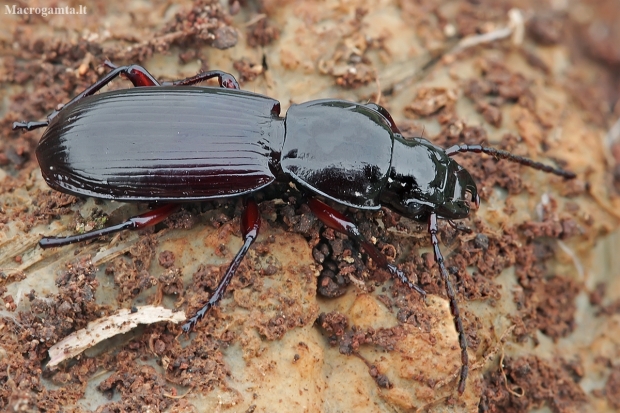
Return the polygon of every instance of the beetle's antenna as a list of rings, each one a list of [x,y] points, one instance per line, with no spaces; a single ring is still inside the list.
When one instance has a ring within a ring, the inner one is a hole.
[[[567,179],[572,179],[576,178],[576,174],[559,168],[554,168],[545,164],[531,160],[531,159],[516,155],[506,151],[479,145],[473,145],[462,144],[458,145],[455,145],[445,150],[446,155],[452,156],[458,153],[472,152],[477,153],[485,153],[502,159],[506,159],[539,170],[557,175]]]

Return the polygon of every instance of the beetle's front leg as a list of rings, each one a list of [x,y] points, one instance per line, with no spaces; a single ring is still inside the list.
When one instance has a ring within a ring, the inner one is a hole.
[[[208,311],[220,301],[240,264],[250,247],[257,238],[260,225],[260,215],[258,207],[254,199],[250,197],[246,202],[245,208],[241,220],[241,228],[244,241],[243,245],[234,258],[210,299],[195,315],[188,319],[181,329],[187,333],[206,315]]]
[[[162,221],[173,213],[178,209],[178,204],[168,204],[161,207],[137,216],[129,218],[127,221],[117,225],[76,235],[64,237],[47,237],[43,238],[38,242],[41,248],[47,248],[63,246],[78,242],[94,239],[106,235],[128,229],[133,230],[140,229],[155,225]]]
[[[437,236],[438,229],[437,222],[437,217],[436,213],[431,213],[429,217],[428,231],[431,237],[431,242],[433,247],[435,259],[439,267],[441,275],[443,279],[448,297],[452,316],[453,316],[455,326],[459,339],[459,343],[461,351],[461,367],[458,391],[461,395],[464,392],[468,373],[468,354],[467,350],[468,344],[456,298],[456,294],[450,281],[449,276],[444,264],[444,259],[439,248],[439,242]]]
[[[376,264],[390,272],[392,276],[397,278],[401,281],[420,294],[425,298],[427,293],[420,287],[410,281],[405,274],[394,265],[389,263],[384,255],[378,250],[376,246],[367,240],[361,233],[355,223],[347,217],[331,207],[315,198],[310,198],[308,204],[311,210],[325,225],[350,237],[363,247],[366,252],[373,260]]]

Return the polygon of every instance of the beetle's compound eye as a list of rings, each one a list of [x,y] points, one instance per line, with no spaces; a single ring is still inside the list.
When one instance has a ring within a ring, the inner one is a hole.
[[[414,216],[419,215],[422,211],[424,206],[420,203],[415,201],[412,201],[407,204],[407,210],[410,215],[410,216]]]

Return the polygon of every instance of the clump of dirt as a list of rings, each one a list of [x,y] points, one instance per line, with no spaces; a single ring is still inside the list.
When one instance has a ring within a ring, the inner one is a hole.
[[[522,74],[513,72],[503,64],[499,62],[491,60],[483,60],[480,66],[481,76],[467,80],[465,84],[464,91],[465,95],[473,102],[477,110],[484,118],[488,123],[496,127],[500,127],[502,123],[502,114],[499,108],[506,103],[515,103],[532,111],[535,112],[535,98],[533,93],[530,88],[530,83]]]
[[[620,367],[617,366],[612,369],[611,373],[606,382],[604,390],[604,394],[610,406],[615,409],[620,409]]]
[[[138,409],[144,409],[156,411],[162,411],[170,408],[174,401],[170,398],[162,397],[159,395],[166,394],[172,395],[173,389],[166,381],[164,377],[158,374],[154,368],[150,366],[141,366],[140,370],[133,369],[128,371],[123,369],[116,370],[112,375],[99,384],[98,389],[112,399],[115,391],[120,393],[123,401],[108,404],[104,409],[109,412]]]
[[[558,358],[552,363],[533,356],[515,359],[509,358],[503,359],[503,366],[489,374],[485,375],[485,385],[480,406],[482,411],[491,413],[496,412],[512,413],[523,412],[547,406],[555,413],[566,413],[573,412],[575,407],[586,400],[586,395],[578,384],[581,378],[574,375],[574,369],[565,360]]]
[[[32,294],[28,297],[31,302],[31,312],[19,314],[22,323],[29,326],[26,330],[28,336],[38,340],[50,346],[66,336],[71,332],[85,327],[89,321],[100,317],[110,312],[107,307],[96,304],[95,299],[95,294],[100,282],[95,278],[96,270],[89,257],[83,257],[74,262],[66,264],[66,269],[55,279],[59,290],[57,294],[43,298],[39,298]],[[47,347],[40,349],[46,351]]]
[[[517,327],[514,334],[522,338],[526,333],[531,334],[533,330],[538,329],[555,340],[569,335],[575,329],[576,297],[583,287],[570,277],[555,276],[549,279],[537,280],[531,283],[529,288],[525,288],[521,291],[515,292],[514,299],[520,309],[518,319],[516,320],[517,326],[524,326],[524,329]]]
[[[254,24],[248,27],[247,34],[247,42],[250,47],[263,47],[268,45],[280,37],[280,31],[268,18],[263,18]]]
[[[412,103],[405,107],[404,112],[407,117],[414,119],[421,117],[430,116],[436,114],[440,109],[444,109],[446,112],[450,112],[454,110],[453,106],[456,102],[457,98],[455,91],[444,88],[435,87],[431,88],[423,87],[418,90],[417,94]]]
[[[334,311],[329,313],[321,313],[317,319],[317,323],[328,335],[329,344],[332,346],[338,346],[340,354],[351,355],[355,355],[364,361],[368,367],[370,376],[374,379],[378,386],[382,388],[391,388],[392,386],[387,376],[380,373],[377,367],[366,360],[358,351],[361,345],[376,345],[388,351],[394,351],[396,343],[404,338],[406,334],[402,326],[397,326],[390,328],[382,328],[378,329],[370,328],[361,328],[354,326],[348,328],[349,323],[346,316],[338,312]]]
[[[173,383],[205,392],[222,385],[229,371],[225,365],[219,348],[226,345],[225,341],[198,332],[188,346],[182,348],[177,338],[176,326],[171,329],[166,325],[160,324],[148,326],[143,333],[115,354],[106,353],[98,358],[101,367],[114,373],[99,384],[99,389],[110,397],[119,391],[122,401],[109,403],[101,407],[102,411],[139,411],[146,405],[157,410],[170,409],[176,411],[182,407],[186,408],[192,404],[178,397],[176,389],[168,383]],[[164,369],[163,373],[138,361],[143,358],[151,358],[154,354],[157,358],[157,362]]]
[[[105,273],[114,277],[114,282],[119,290],[117,298],[118,302],[122,303],[135,297],[143,291],[157,284],[156,278],[149,273],[148,268],[155,251],[156,239],[151,235],[145,235],[129,250],[130,259],[123,257],[118,257],[110,264],[105,268]]]
[[[252,61],[248,58],[244,57],[233,63],[233,66],[239,73],[238,81],[242,83],[246,82],[250,82],[256,79],[259,75],[263,74],[265,69],[263,65]]]
[[[358,7],[351,18],[343,22],[340,27],[342,40],[330,56],[322,58],[318,63],[318,68],[322,73],[332,75],[335,79],[335,84],[343,88],[354,89],[368,84],[377,80],[377,72],[369,55],[374,52],[380,54],[388,52],[384,45],[385,37],[381,35],[374,37],[364,36],[359,30],[360,26],[364,24],[364,16],[368,13],[364,8]]]

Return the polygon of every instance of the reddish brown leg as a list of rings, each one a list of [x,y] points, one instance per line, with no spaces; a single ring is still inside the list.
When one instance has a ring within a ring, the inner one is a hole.
[[[449,276],[444,264],[444,259],[439,248],[439,242],[437,236],[438,229],[437,222],[437,217],[435,213],[432,213],[429,218],[428,229],[433,247],[435,259],[439,267],[441,275],[443,279],[448,297],[451,311],[456,329],[458,334],[461,351],[461,367],[458,391],[461,395],[464,392],[468,373],[468,354],[467,349],[468,345],[462,321],[459,310],[455,292],[449,278]]]
[[[307,202],[311,210],[326,226],[347,235],[363,247],[366,252],[373,260],[379,266],[387,270],[395,277],[426,298],[426,293],[422,288],[414,284],[408,279],[406,275],[393,264],[389,264],[385,256],[378,250],[376,246],[368,241],[360,232],[358,228],[349,218],[317,199],[312,198]]]
[[[234,258],[210,299],[201,309],[182,326],[182,330],[187,333],[206,315],[208,311],[220,301],[240,264],[250,247],[257,237],[260,226],[260,215],[257,204],[253,198],[247,200],[241,222],[241,229],[244,241],[243,245]]]
[[[94,94],[121,74],[128,78],[136,87],[153,86],[158,86],[160,85],[147,70],[140,66],[136,65],[117,67],[107,60],[104,64],[108,67],[114,69],[97,82],[89,87],[62,107],[71,105],[86,97]],[[47,126],[60,111],[55,109],[48,117],[47,121],[39,122],[15,122],[13,125],[13,130],[22,129],[31,130]]]
[[[128,229],[133,230],[140,229],[155,225],[171,215],[178,208],[178,204],[168,204],[159,208],[131,218],[123,223],[113,226],[76,235],[65,237],[44,237],[38,242],[41,248],[57,247],[97,238],[106,235]]]

